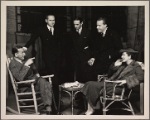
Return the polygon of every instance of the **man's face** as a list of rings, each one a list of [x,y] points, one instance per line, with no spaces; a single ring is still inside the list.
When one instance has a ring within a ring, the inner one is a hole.
[[[99,20],[98,22],[97,20],[97,29],[98,33],[100,33],[104,31],[107,27],[107,24],[105,24],[104,25],[103,20]]]
[[[24,50],[25,49],[22,48],[18,49],[18,51],[19,52],[15,53],[15,57],[21,60],[24,60],[25,54]]]
[[[121,57],[123,62],[126,62],[131,59],[131,55],[129,55],[125,52],[123,52]]]
[[[45,18],[45,21],[47,24],[48,25],[51,27],[54,27],[55,23],[55,17],[53,15],[49,15],[49,17],[48,15],[46,20]]]
[[[82,26],[83,22],[80,22],[80,20],[74,20],[73,22],[75,30],[78,31]]]

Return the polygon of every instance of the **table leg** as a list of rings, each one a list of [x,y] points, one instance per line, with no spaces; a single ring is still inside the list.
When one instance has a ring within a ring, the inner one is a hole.
[[[71,95],[72,101],[72,116],[73,114],[73,103],[74,99],[73,90]]]
[[[59,99],[58,110],[58,114],[60,114],[60,110],[61,100],[61,86],[59,86]]]

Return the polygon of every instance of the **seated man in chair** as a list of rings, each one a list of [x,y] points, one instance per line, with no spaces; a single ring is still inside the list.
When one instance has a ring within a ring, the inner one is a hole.
[[[144,80],[144,72],[140,65],[134,60],[133,55],[138,52],[130,48],[126,49],[122,49],[120,52],[122,53],[121,59],[117,60],[116,62],[111,65],[108,74],[108,80],[117,81],[120,85],[124,85],[126,89],[130,89],[134,87]],[[104,81],[99,82],[93,81],[88,81],[84,86],[81,91],[86,97],[88,102],[88,108],[85,114],[88,115],[92,114],[96,109],[100,109],[99,98],[101,94],[102,96],[102,92],[99,92],[103,89],[104,85]],[[108,92],[112,93],[112,84],[105,87],[110,90]],[[119,92],[119,89],[118,91],[115,92]]]
[[[25,51],[26,51],[22,46],[16,45],[16,46],[12,48],[12,53],[14,56],[10,63],[9,67],[12,74],[17,81],[21,81],[34,79],[36,80],[34,84],[35,84],[35,91],[39,91],[41,95],[42,100],[46,109],[46,114],[51,114],[52,97],[52,86],[50,82],[45,79],[42,78],[38,73],[33,63],[33,60],[34,58],[27,59],[26,62],[24,59],[25,55]],[[27,84],[26,86],[22,86],[19,90],[22,92],[32,91],[31,90],[31,86],[30,88]]]

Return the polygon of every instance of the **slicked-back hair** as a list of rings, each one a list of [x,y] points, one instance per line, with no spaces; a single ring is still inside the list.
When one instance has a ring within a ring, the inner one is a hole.
[[[45,19],[48,19],[48,16],[54,16],[55,18],[55,15],[53,14],[46,14],[45,17]]]
[[[107,18],[105,17],[100,17],[96,20],[99,21],[101,21],[102,19],[103,23],[103,24],[107,24],[108,26]]]
[[[83,23],[83,19],[81,17],[78,17],[74,18],[74,21],[77,20],[79,20],[81,24],[82,21]]]
[[[15,57],[15,53],[17,53],[19,51],[17,50],[24,47],[20,45],[15,45],[12,49],[12,53]]]

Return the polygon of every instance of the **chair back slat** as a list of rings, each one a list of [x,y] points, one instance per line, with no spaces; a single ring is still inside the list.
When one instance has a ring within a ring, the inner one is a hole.
[[[9,65],[12,59],[13,58],[7,58],[6,65],[7,63],[7,69],[10,76],[10,78],[14,91],[16,95],[17,93],[17,86],[16,81],[11,72],[9,68]]]
[[[19,99],[21,98],[17,96],[25,96],[30,94],[31,96],[32,94],[33,99],[32,98],[31,101],[33,100],[34,103],[35,104],[31,107],[34,107],[35,111],[35,114],[39,114],[38,110],[38,106],[39,102],[38,104],[37,101],[36,96],[37,94],[34,88],[34,84],[32,82],[31,85],[32,89],[30,90],[33,92],[28,93],[30,92],[19,92],[19,94],[17,88],[18,90],[18,84],[13,75],[12,74],[12,73],[9,68],[10,63],[12,59],[13,58],[9,58],[6,56],[7,57],[6,62],[8,73],[9,73],[11,82],[14,90],[16,101],[18,112],[18,114],[22,114],[22,112],[20,108],[22,108],[20,105],[20,103],[22,103],[26,101],[29,101],[29,99],[24,99],[26,98],[22,99]],[[24,108],[28,108],[31,106],[24,106]],[[23,100],[25,101],[22,101]]]

